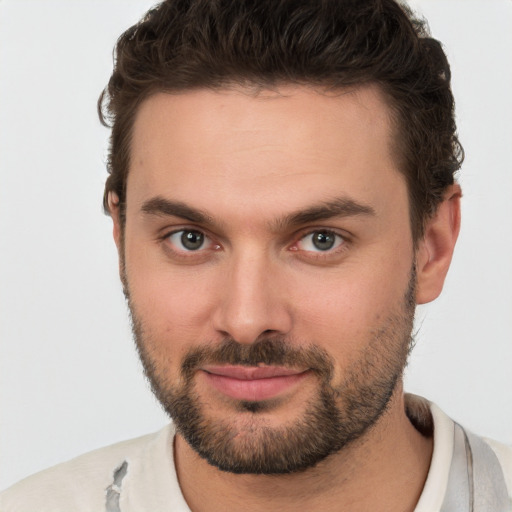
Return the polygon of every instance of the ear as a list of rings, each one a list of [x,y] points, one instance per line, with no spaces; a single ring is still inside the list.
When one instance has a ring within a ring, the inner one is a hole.
[[[120,204],[119,197],[114,192],[109,192],[108,199],[108,208],[113,221],[113,236],[118,252],[119,274],[123,287],[123,291],[126,297],[127,295],[127,288],[125,274],[126,274],[125,269],[123,239],[123,229],[120,212]]]
[[[438,207],[436,214],[427,222],[424,235],[418,246],[416,253],[416,265],[417,277],[416,300],[417,304],[422,304],[430,302],[439,296],[442,290],[446,275],[448,271],[459,232],[460,226],[460,210],[461,188],[457,183],[448,188],[442,201]]]
[[[122,235],[122,229],[121,225],[120,214],[119,197],[113,192],[108,192],[108,207],[110,215],[113,221],[113,237],[119,254],[121,254]]]

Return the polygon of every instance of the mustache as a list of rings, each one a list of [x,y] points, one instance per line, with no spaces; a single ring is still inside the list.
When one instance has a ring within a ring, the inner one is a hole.
[[[269,336],[258,340],[251,344],[242,344],[231,338],[225,339],[217,346],[207,345],[191,349],[183,359],[181,367],[182,376],[187,380],[191,379],[194,373],[204,365],[209,364],[247,366],[257,366],[261,364],[271,366],[283,366],[293,368],[302,368],[311,370],[326,380],[330,380],[334,367],[333,359],[326,351],[315,345],[299,346],[291,343],[282,337]]]

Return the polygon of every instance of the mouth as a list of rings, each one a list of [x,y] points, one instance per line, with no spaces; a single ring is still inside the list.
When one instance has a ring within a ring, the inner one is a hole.
[[[205,366],[201,369],[207,380],[208,384],[222,394],[234,399],[248,401],[260,401],[274,398],[289,390],[308,375],[309,370],[302,370],[283,367],[271,366],[254,367],[234,366],[228,365],[224,366]]]

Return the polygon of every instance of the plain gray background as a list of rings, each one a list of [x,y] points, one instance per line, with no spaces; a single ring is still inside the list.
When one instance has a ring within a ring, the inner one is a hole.
[[[158,429],[167,421],[145,383],[133,346],[126,311],[118,279],[116,253],[111,238],[111,221],[101,213],[108,130],[99,125],[95,102],[111,71],[111,51],[117,36],[151,6],[148,0],[0,0],[0,458],[0,488],[43,468],[95,448]],[[434,400],[456,419],[477,432],[512,443],[512,257],[512,119],[512,2],[508,0],[420,0],[412,2],[429,20],[433,35],[444,42],[452,67],[460,134],[467,156],[460,178],[464,191],[462,233],[442,298],[417,312],[417,345],[406,375],[406,388]]]

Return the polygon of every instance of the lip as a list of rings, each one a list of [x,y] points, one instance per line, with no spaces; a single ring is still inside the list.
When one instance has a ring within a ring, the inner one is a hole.
[[[276,397],[288,390],[300,381],[307,375],[308,371],[274,366],[253,367],[233,366],[204,366],[202,370],[209,384],[222,394],[237,400],[256,401],[267,400]]]

